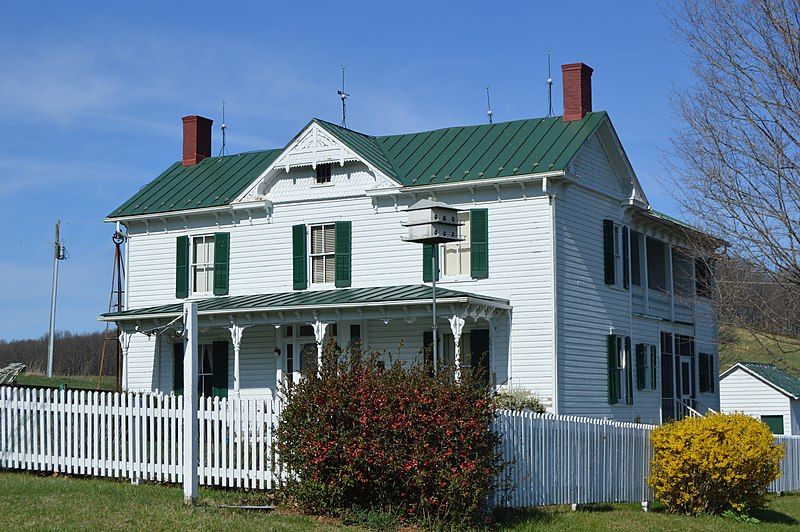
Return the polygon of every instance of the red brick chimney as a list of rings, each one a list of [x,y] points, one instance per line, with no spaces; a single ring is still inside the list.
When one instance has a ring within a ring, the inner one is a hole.
[[[562,65],[563,85],[563,121],[581,120],[585,114],[592,111],[592,101],[591,78],[593,69],[584,63],[574,63]]]
[[[182,117],[183,127],[183,158],[182,162],[183,166],[191,166],[197,164],[203,159],[211,156],[211,134],[213,121],[207,118],[195,115]]]

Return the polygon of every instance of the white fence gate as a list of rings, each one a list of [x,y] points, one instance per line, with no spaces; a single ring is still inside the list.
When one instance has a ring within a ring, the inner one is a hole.
[[[82,475],[180,483],[183,479],[183,398],[171,395],[0,387],[0,468],[48,471]],[[218,486],[268,489],[279,483],[283,476],[273,439],[280,414],[280,402],[267,400],[226,398],[205,398],[199,402],[199,424],[200,444],[198,475],[201,484]]]
[[[183,418],[183,399],[172,395],[29,389],[0,386],[0,468],[178,483],[182,482]],[[654,426],[577,417],[500,410],[493,426],[502,438],[502,452],[509,465],[502,480],[511,488],[497,495],[495,503],[506,507],[613,502],[636,502],[653,500],[647,477],[652,454],[649,436]],[[277,488],[286,477],[273,440],[282,409],[279,400],[205,398],[199,402],[199,482],[205,485],[264,489]],[[800,436],[775,436],[786,448],[782,477],[770,484],[770,492],[800,491]]]

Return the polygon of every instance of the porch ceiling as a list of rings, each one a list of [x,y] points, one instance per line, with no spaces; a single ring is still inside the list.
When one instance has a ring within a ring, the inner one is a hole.
[[[408,285],[328,290],[311,290],[283,293],[218,297],[197,300],[199,316],[205,316],[273,312],[282,312],[377,307],[395,307],[429,305],[432,301],[432,291],[429,285]],[[127,310],[122,312],[101,314],[98,319],[102,321],[120,321],[171,318],[179,316],[184,312],[182,303]],[[501,309],[510,309],[508,300],[436,287],[437,305],[457,304],[476,305]]]

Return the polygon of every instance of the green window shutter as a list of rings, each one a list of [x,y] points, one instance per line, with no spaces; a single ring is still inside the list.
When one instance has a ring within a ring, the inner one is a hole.
[[[707,354],[708,364],[708,372],[709,376],[708,385],[708,393],[714,393],[715,391],[717,378],[717,374],[715,368],[714,362],[714,358],[712,354]]]
[[[433,345],[433,335],[432,331],[424,331],[423,334],[423,364],[428,373],[432,375],[433,373],[433,351],[432,353]]]
[[[629,250],[628,229],[626,225],[622,229],[622,252],[623,286],[626,290],[629,289],[630,283],[629,259],[630,255]]]
[[[214,341],[212,344],[212,394],[216,397],[227,397],[228,391],[228,341]]]
[[[488,278],[489,274],[488,241],[488,209],[472,209],[470,212],[471,277],[477,279]]]
[[[229,273],[230,251],[230,234],[226,232],[215,233],[214,244],[214,284],[213,291],[214,295],[227,295],[229,292]]]
[[[437,246],[433,244],[423,244],[423,282],[433,282],[433,258],[435,251],[436,253]],[[437,269],[437,281],[439,280],[438,273],[438,266]]]
[[[637,389],[642,391],[645,387],[646,376],[645,369],[645,356],[650,356],[646,352],[646,344],[636,344],[636,357],[637,379]]]
[[[657,387],[657,350],[655,345],[649,345],[650,352],[649,354],[651,362],[650,370],[651,374],[651,389],[656,391]]]
[[[477,329],[470,331],[471,355],[470,365],[474,375],[478,375],[483,382],[489,383],[491,369],[490,366],[490,340],[489,329]]]
[[[184,349],[184,342],[180,342],[173,344],[173,390],[176,395],[182,395],[183,391],[184,376],[183,375]]]
[[[626,377],[626,402],[629,406],[633,404],[633,371],[631,359],[631,338],[626,335],[624,342],[625,371]]]
[[[608,388],[608,398],[609,404],[616,404],[618,401],[618,390],[617,355],[617,335],[607,335],[607,366]]]
[[[184,298],[188,297],[189,274],[189,236],[179,236],[176,240],[176,290],[176,298]]]
[[[604,276],[606,285],[615,285],[615,272],[614,249],[614,224],[612,220],[603,220],[603,238],[604,260]]]
[[[307,286],[307,263],[306,226],[302,224],[292,226],[293,254],[293,289],[298,290],[304,290]]]
[[[335,223],[335,287],[347,287],[351,286],[351,240],[352,234],[350,221],[340,221]]]

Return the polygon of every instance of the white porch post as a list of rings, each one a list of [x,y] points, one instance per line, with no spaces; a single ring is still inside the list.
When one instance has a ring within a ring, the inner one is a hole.
[[[323,342],[326,328],[329,323],[324,323],[317,319],[313,325],[314,334],[317,346],[318,361],[317,368],[317,376],[321,375],[322,362],[323,354]]]
[[[460,382],[461,374],[461,365],[460,340],[463,328],[465,323],[465,319],[456,315],[452,315],[449,320],[454,339],[455,349],[455,355],[454,359],[455,363],[455,380]]]
[[[237,398],[240,394],[240,347],[244,331],[248,326],[239,325],[232,321],[232,325],[227,329],[230,331],[234,352],[234,366],[233,371],[234,389],[234,393]]]
[[[184,338],[185,344],[184,355],[183,428],[184,434],[183,457],[183,472],[184,502],[191,505],[196,501],[198,493],[198,459],[199,443],[198,398],[197,390],[198,380],[198,329],[197,302],[185,302],[184,307]]]
[[[132,335],[133,334],[123,331],[119,334],[119,339],[122,356],[122,375],[121,382],[123,391],[128,389],[128,357],[129,347]]]

